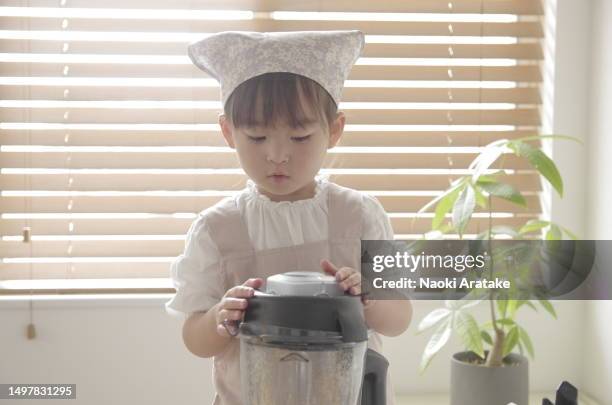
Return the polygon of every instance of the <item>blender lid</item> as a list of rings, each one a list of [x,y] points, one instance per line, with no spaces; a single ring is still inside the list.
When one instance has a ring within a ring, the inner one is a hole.
[[[242,335],[258,336],[268,341],[293,341],[295,336],[304,341],[324,341],[335,342],[339,339],[344,342],[359,342],[367,340],[367,328],[360,297],[345,294],[333,276],[315,272],[288,272],[268,277],[266,283],[266,293],[257,291],[249,300],[240,329]]]
[[[345,295],[343,291],[333,276],[317,272],[295,271],[275,275],[268,277],[266,283],[266,293],[279,296],[322,296],[335,297]]]
[[[310,335],[316,336],[337,337],[344,342],[359,342],[368,340],[365,318],[360,297],[346,295],[337,297],[315,296],[280,296],[265,294],[256,294],[249,299],[249,303],[245,311],[244,321],[240,325],[240,330],[243,335],[266,335],[268,340],[292,340],[286,331],[291,331],[289,335],[299,334],[306,341],[306,337]],[[331,341],[337,341],[334,337]]]

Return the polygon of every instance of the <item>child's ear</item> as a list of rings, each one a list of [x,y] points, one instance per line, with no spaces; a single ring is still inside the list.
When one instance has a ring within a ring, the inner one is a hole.
[[[229,121],[224,114],[220,114],[218,120],[219,125],[221,129],[222,134],[227,144],[230,148],[235,149],[232,127]]]
[[[339,141],[343,133],[345,122],[345,116],[343,112],[338,112],[337,118],[330,124],[329,129],[329,142],[328,149],[335,147]]]

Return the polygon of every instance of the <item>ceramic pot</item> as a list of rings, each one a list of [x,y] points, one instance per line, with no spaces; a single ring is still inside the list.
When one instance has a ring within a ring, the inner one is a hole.
[[[451,405],[507,405],[511,403],[518,405],[528,405],[529,382],[528,371],[528,359],[524,356],[512,353],[507,356],[502,367],[489,367],[472,363],[479,357],[472,352],[460,352],[453,355],[451,362]]]

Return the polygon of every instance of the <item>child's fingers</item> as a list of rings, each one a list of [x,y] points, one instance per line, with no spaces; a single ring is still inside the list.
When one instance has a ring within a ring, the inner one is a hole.
[[[329,261],[324,259],[324,260],[321,261],[321,268],[327,273],[333,276],[334,275],[335,275],[338,270],[336,266],[332,263]]]
[[[223,324],[217,324],[216,330],[219,335],[226,337],[230,336],[225,327]]]
[[[241,285],[246,286],[256,289],[260,288],[263,284],[263,279],[261,278],[251,278],[247,280]]]
[[[252,278],[247,280],[241,285],[230,288],[225,294],[223,298],[218,312],[216,321],[217,325],[217,333],[223,336],[236,336],[238,332],[238,324],[244,317],[244,311],[248,305],[248,301],[244,298],[249,298],[253,296],[256,289],[261,287],[263,283],[263,279],[259,278]]]
[[[328,260],[321,260],[321,266],[324,271],[335,277],[338,282],[340,286],[344,291],[348,290],[350,294],[357,295],[361,293],[361,274],[353,269],[349,267],[343,267],[339,269]]]
[[[219,335],[226,337],[233,337],[237,336],[239,332],[238,327],[234,324],[236,323],[230,322],[229,321],[225,323],[218,324],[216,330]]]
[[[243,310],[247,307],[248,303],[246,299],[242,298],[226,297],[223,301],[222,308],[224,309],[228,309]]]
[[[361,274],[354,269],[349,267],[341,267],[343,268],[339,269],[335,275],[336,279],[338,282],[342,282],[353,275],[354,274]]]
[[[349,290],[350,293],[355,295],[361,293],[361,276],[358,272],[354,272],[341,282],[339,283],[342,289],[346,291]]]
[[[244,310],[235,310],[221,309],[217,315],[217,327],[216,329],[218,334],[222,336],[236,336],[238,333],[238,325],[242,320],[244,316]]]
[[[238,321],[242,320],[245,311],[239,310],[227,309],[223,309],[219,311],[218,316],[218,322],[216,323],[221,323],[225,320]]]
[[[239,286],[235,286],[228,290],[225,296],[226,298],[230,297],[243,298],[249,298],[253,296],[254,294],[255,289],[249,286],[241,285]]]

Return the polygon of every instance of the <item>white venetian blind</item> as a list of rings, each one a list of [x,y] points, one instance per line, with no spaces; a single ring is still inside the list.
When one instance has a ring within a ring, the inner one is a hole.
[[[372,193],[382,202],[391,217],[397,239],[416,237],[430,229],[431,217],[414,218],[417,211],[463,173],[482,146],[494,140],[539,133],[543,52],[542,4],[535,0],[388,0],[295,1],[285,0],[164,1],[4,0],[0,9],[0,92],[0,214],[0,293],[36,292],[172,292],[168,263],[183,250],[185,233],[198,212],[244,187],[246,179],[232,150],[225,146],[215,121],[220,109],[218,84],[191,64],[186,54],[186,44],[208,33],[224,30],[274,31],[360,29],[366,34],[366,47],[345,85],[341,108],[348,116],[343,142],[331,152],[324,169],[336,183]],[[509,203],[494,201],[493,224],[513,224],[540,213],[538,176],[522,163],[508,157],[503,167],[511,170],[510,182],[526,194],[529,208],[518,211]],[[487,213],[479,212],[467,231],[468,237],[487,226]],[[23,243],[24,228],[30,228],[30,243]]]

